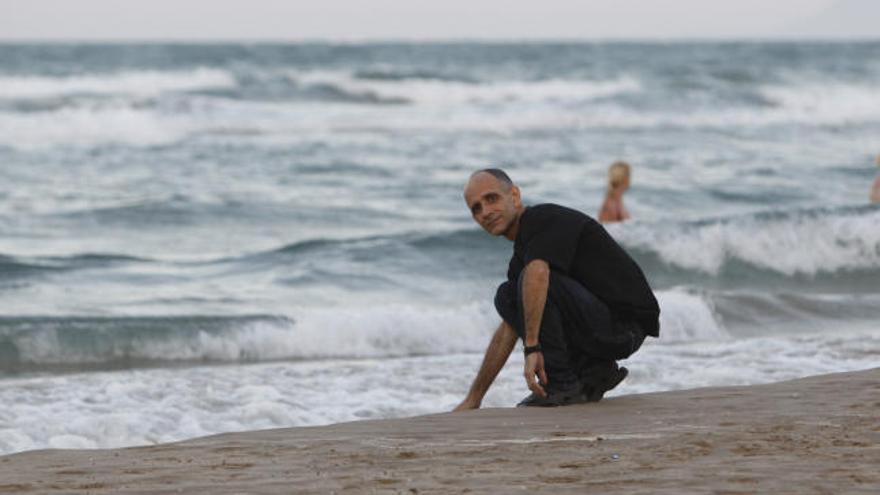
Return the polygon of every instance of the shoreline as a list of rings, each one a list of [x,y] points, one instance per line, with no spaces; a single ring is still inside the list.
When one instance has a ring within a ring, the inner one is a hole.
[[[330,425],[229,433],[152,446],[99,450],[33,450],[0,457],[0,493],[328,493],[332,492],[449,493],[508,493],[522,488],[529,491],[625,493],[877,493],[880,483],[880,367],[868,370],[816,376],[772,384],[705,388],[612,397],[598,403],[547,409],[496,408],[395,419],[371,420]]]

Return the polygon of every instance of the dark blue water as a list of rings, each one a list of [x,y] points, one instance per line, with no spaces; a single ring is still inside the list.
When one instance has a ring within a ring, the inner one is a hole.
[[[877,318],[880,266],[880,211],[865,201],[880,146],[880,43],[585,43],[569,44],[4,45],[0,53],[0,314],[8,318],[117,318],[121,336],[132,318],[184,318],[149,339],[161,341],[177,331],[186,340],[189,317],[232,318],[271,314],[294,322],[300,309],[399,304],[416,308],[451,307],[488,298],[503,272],[509,245],[478,232],[461,203],[461,187],[471,169],[504,166],[521,185],[528,202],[553,201],[594,213],[604,191],[604,170],[611,161],[622,158],[634,164],[634,185],[626,200],[635,221],[611,230],[642,265],[658,291],[689,290],[721,320],[738,321],[746,293],[774,300],[734,332],[750,332],[756,323],[787,313],[786,323],[808,326],[813,316],[791,313],[786,294],[807,305],[827,296],[845,298],[835,307],[822,306],[827,318]],[[39,367],[22,349],[20,330],[3,338],[21,367]],[[113,345],[95,351],[94,361],[111,363],[120,359]],[[215,334],[228,331],[226,320],[208,329]],[[103,324],[91,333],[113,340]]]

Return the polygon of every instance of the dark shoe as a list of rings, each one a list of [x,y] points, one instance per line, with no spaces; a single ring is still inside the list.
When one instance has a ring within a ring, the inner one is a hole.
[[[556,407],[583,403],[588,401],[583,392],[583,387],[579,382],[569,387],[559,390],[547,389],[547,397],[542,397],[534,393],[531,394],[518,403],[516,407]]]
[[[628,369],[624,367],[620,367],[608,375],[598,383],[585,382],[583,393],[587,402],[598,402],[603,398],[605,393],[613,389],[623,381],[628,374]]]

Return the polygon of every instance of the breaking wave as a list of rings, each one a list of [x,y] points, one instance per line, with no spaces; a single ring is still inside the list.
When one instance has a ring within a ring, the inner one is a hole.
[[[135,71],[101,74],[74,75],[57,77],[31,75],[27,76],[8,76],[0,77],[0,99],[33,99],[86,94],[152,96],[171,91],[175,92],[236,87],[236,78],[230,73],[223,70],[207,68],[198,68],[193,70],[179,71],[163,71],[153,70]]]
[[[246,316],[99,317],[0,317],[0,372],[67,371],[167,366],[202,363],[231,363],[285,360],[398,357],[482,352],[499,321],[491,300],[454,307],[428,307],[404,304],[366,307],[306,308],[297,311],[295,316],[256,315]],[[714,316],[711,304],[703,296],[677,291],[659,293],[662,310],[663,342],[725,339],[726,335]]]
[[[627,246],[642,253],[653,254],[666,265],[716,276],[728,274],[739,265],[791,277],[802,275],[811,276],[841,272],[880,271],[880,207],[862,206],[761,213],[747,216],[672,225],[658,225],[638,224],[612,227],[611,232]]]
[[[584,101],[641,91],[641,83],[632,77],[622,77],[606,80],[579,80],[553,79],[533,81],[486,81],[478,83],[467,81],[414,76],[393,78],[358,78],[347,72],[301,72],[291,71],[288,75],[292,81],[308,86],[320,85],[337,88],[341,94],[352,94],[369,95],[387,101],[411,102],[425,104],[500,103],[521,101],[530,102],[555,101]]]

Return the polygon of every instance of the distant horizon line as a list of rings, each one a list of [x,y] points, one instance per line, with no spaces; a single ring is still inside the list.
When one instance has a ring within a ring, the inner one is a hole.
[[[880,42],[880,34],[843,36],[833,35],[776,35],[771,37],[753,36],[729,36],[707,37],[696,36],[642,37],[513,37],[436,37],[416,38],[412,37],[364,38],[331,38],[327,37],[291,38],[179,38],[175,37],[161,38],[0,38],[0,44],[188,44],[192,45],[207,44],[337,44],[341,45],[398,44],[565,44],[592,43],[783,43],[799,42],[814,43],[863,43]]]

